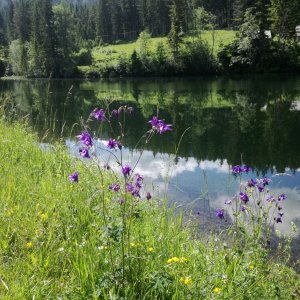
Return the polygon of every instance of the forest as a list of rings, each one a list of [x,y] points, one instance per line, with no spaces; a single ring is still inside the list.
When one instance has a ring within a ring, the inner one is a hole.
[[[279,0],[223,0],[88,0],[84,1],[72,0],[2,0],[0,6],[0,76],[15,75],[30,77],[79,77],[91,75],[97,77],[105,76],[198,75],[213,74],[221,72],[265,72],[298,71],[300,52],[295,29],[300,23],[300,2],[296,0],[283,1]],[[95,53],[105,45],[114,44],[126,44],[138,40],[140,46],[126,56],[121,54],[113,64],[96,64]],[[212,51],[209,44],[214,43],[214,32],[221,29],[236,32],[236,37],[227,45],[222,45],[218,51]],[[150,50],[148,44],[152,37],[166,37],[165,42],[158,43],[154,49]],[[209,43],[203,39],[201,34],[205,32],[212,32]],[[77,66],[91,66],[85,69]]]

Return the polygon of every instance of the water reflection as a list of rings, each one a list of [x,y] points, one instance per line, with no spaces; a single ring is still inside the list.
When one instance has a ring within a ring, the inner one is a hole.
[[[224,198],[235,193],[238,187],[229,173],[229,166],[243,162],[253,167],[253,177],[266,174],[273,177],[274,182],[273,186],[290,195],[290,200],[286,204],[288,220],[296,220],[300,215],[299,199],[300,175],[300,76],[283,77],[274,75],[237,78],[187,79],[123,80],[116,81],[88,82],[64,80],[56,81],[39,80],[29,81],[10,81],[0,82],[1,95],[12,93],[18,108],[24,115],[29,114],[29,120],[44,141],[49,142],[59,138],[67,139],[74,147],[75,137],[82,129],[82,125],[93,109],[104,105],[105,99],[114,100],[110,109],[116,108],[124,104],[129,104],[135,108],[135,116],[126,120],[126,138],[125,145],[128,159],[135,160],[142,148],[134,148],[139,139],[149,128],[147,122],[152,115],[159,112],[159,116],[174,125],[174,131],[169,134],[155,137],[150,143],[144,146],[145,150],[138,171],[146,175],[150,181],[154,180],[162,192],[164,188],[164,179],[167,174],[170,178],[168,193],[169,198],[180,203],[193,203],[196,210],[213,210],[223,202]],[[111,136],[105,124],[100,138],[105,141]],[[176,156],[174,153],[185,129],[191,127],[183,138]],[[274,174],[288,172],[291,176],[274,176]],[[211,198],[210,203],[201,202],[196,199]],[[91,130],[98,133],[98,128],[93,125]]]

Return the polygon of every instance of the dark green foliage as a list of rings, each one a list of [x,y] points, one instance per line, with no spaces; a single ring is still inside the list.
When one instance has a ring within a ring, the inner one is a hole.
[[[83,66],[87,66],[92,64],[92,55],[90,50],[88,49],[81,49],[78,53],[74,54],[74,57],[76,61],[76,65]]]
[[[0,77],[1,77],[5,75],[6,67],[4,61],[0,59]]]

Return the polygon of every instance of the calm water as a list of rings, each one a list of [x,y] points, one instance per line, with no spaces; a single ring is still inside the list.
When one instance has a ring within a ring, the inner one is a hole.
[[[284,203],[285,221],[280,227],[283,231],[288,231],[291,220],[300,226],[300,76],[275,76],[266,76],[204,79],[200,78],[140,80],[127,80],[88,82],[66,80],[52,81],[43,80],[21,81],[0,81],[0,93],[12,93],[19,111],[24,115],[30,114],[29,120],[45,143],[64,137],[73,154],[78,156],[75,136],[82,131],[81,120],[86,120],[93,108],[103,106],[106,99],[115,100],[110,108],[116,108],[126,103],[135,108],[134,116],[126,120],[126,136],[124,156],[131,165],[138,159],[141,149],[135,147],[139,139],[149,128],[147,122],[152,115],[159,113],[159,117],[174,125],[174,131],[165,135],[156,137],[144,147],[146,149],[138,166],[138,171],[147,177],[148,189],[153,189],[151,183],[154,182],[156,194],[165,191],[165,178],[169,177],[168,195],[169,199],[192,209],[195,213],[199,211],[214,218],[214,209],[224,206],[224,200],[233,195],[238,189],[238,185],[229,171],[231,166],[243,162],[253,167],[253,172],[248,177],[267,175],[272,178],[272,189],[277,193],[286,193],[289,200]],[[97,145],[101,156],[106,158],[100,147],[111,136],[105,126]],[[186,128],[190,128],[184,137],[176,154],[175,150]],[[97,131],[96,127],[91,129]]]

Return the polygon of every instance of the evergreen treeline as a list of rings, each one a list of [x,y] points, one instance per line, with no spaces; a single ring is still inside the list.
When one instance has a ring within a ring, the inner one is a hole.
[[[182,36],[197,33],[199,29],[236,28],[241,28],[240,39],[242,43],[235,47],[225,49],[220,57],[223,66],[231,65],[227,58],[234,54],[235,50],[240,51],[240,46],[254,42],[260,41],[260,46],[254,50],[259,53],[261,49],[266,49],[266,43],[261,41],[266,39],[263,32],[267,29],[272,29],[273,34],[278,36],[279,40],[290,40],[294,38],[296,25],[300,24],[300,0],[294,0],[149,0],[87,0],[83,1],[75,0],[2,0],[0,4],[0,76],[5,72],[14,74],[38,77],[53,76],[72,76],[76,75],[78,64],[89,64],[92,59],[89,48],[106,43],[136,40],[143,31],[147,29],[151,36],[169,36],[169,45],[173,60],[177,61],[181,53],[188,57],[187,49],[192,48],[194,57],[200,57],[196,54],[199,48],[203,53],[203,45],[183,45]],[[185,58],[186,62],[193,66],[195,62]],[[10,60],[9,68],[4,64],[4,60]],[[250,55],[246,50],[241,55]]]

